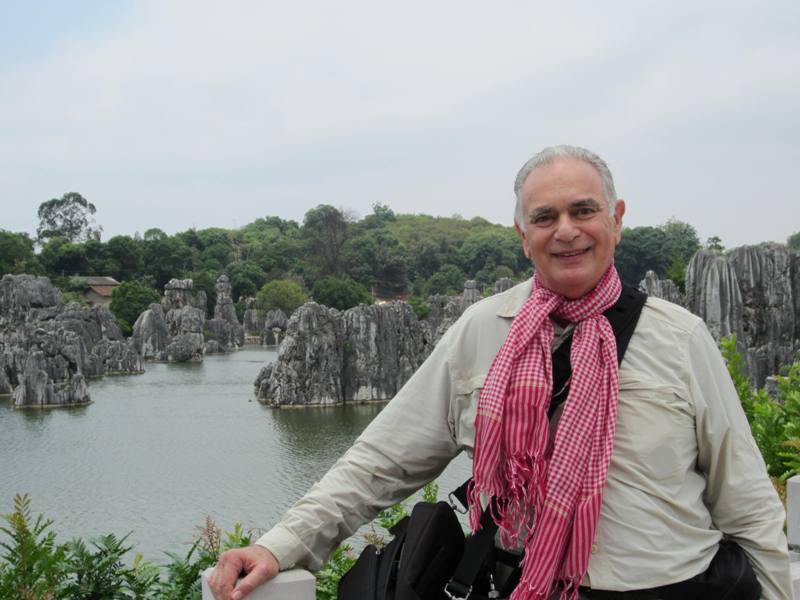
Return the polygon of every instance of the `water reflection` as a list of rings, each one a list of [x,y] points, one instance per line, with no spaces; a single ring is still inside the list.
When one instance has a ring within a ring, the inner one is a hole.
[[[315,407],[271,410],[271,419],[282,446],[287,451],[305,460],[329,460],[332,454],[336,457],[344,452],[361,432],[382,409],[385,404],[381,403],[349,405],[335,407]]]

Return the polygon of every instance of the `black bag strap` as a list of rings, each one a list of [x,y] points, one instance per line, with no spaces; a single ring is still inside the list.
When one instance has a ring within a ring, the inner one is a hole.
[[[481,529],[467,539],[463,555],[451,579],[445,587],[445,593],[448,598],[467,598],[478,575],[494,548],[494,538],[498,527],[490,515],[488,506],[481,518]],[[616,340],[618,364],[621,363],[647,298],[646,294],[624,283],[620,296],[615,304],[603,313],[611,324]],[[549,417],[557,406],[566,399],[569,380],[571,373],[570,356],[572,336],[568,337],[553,354],[553,396],[549,410]],[[471,477],[451,493],[466,509],[467,505],[467,493]]]
[[[647,298],[646,294],[627,284],[623,284],[621,293],[616,303],[602,314],[608,319],[614,332],[616,340],[618,364],[622,362],[624,356]],[[568,394],[569,380],[571,376],[570,356],[572,340],[571,334],[556,350],[553,354],[553,397],[547,414],[551,417],[557,406],[565,400]]]

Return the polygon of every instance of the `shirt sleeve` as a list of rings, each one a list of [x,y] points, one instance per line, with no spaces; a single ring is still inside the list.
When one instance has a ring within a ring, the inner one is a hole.
[[[370,424],[347,452],[305,496],[292,506],[279,523],[256,541],[275,555],[282,571],[297,565],[316,571],[321,567],[337,544],[375,517],[379,511],[405,498],[436,477],[459,451],[448,424],[449,402],[453,385],[451,379],[448,348],[450,340],[458,328],[456,323],[442,338],[428,358],[391,401]]]
[[[716,527],[737,542],[747,554],[762,587],[762,597],[769,600],[792,599],[791,582],[787,542],[783,530],[785,519],[784,509],[768,476],[764,462],[753,438],[739,399],[720,353],[705,325],[701,321],[692,333],[689,343],[689,384],[696,411],[696,430],[698,445],[698,468],[706,475],[707,485],[704,499]]]

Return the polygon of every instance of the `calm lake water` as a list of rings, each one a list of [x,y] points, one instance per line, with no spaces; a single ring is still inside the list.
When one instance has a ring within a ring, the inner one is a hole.
[[[129,542],[148,559],[163,562],[165,550],[185,554],[197,529],[209,514],[226,531],[238,520],[247,528],[268,529],[296,499],[320,477],[384,406],[380,404],[274,411],[254,401],[253,381],[262,365],[276,359],[276,351],[250,346],[236,353],[206,357],[202,363],[175,365],[147,363],[146,374],[108,377],[89,383],[93,404],[71,409],[24,411],[11,409],[10,399],[0,396],[0,513],[11,512],[15,493],[31,493],[33,514],[43,513],[52,520],[60,542],[78,536],[85,539],[108,533],[122,535],[132,531]],[[439,479],[443,496],[467,477],[470,463],[460,456]]]

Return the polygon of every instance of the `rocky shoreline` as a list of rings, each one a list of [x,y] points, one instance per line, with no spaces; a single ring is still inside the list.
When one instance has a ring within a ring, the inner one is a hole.
[[[90,403],[87,380],[109,374],[128,374],[141,373],[144,369],[141,357],[124,337],[109,310],[103,306],[85,308],[76,303],[65,303],[61,293],[47,278],[28,275],[5,275],[0,282],[0,394],[11,395],[14,408],[78,406]]]

